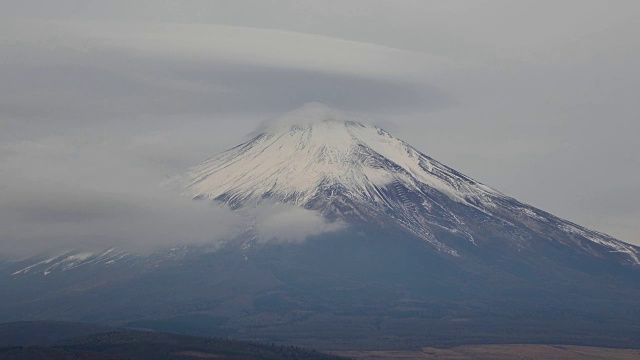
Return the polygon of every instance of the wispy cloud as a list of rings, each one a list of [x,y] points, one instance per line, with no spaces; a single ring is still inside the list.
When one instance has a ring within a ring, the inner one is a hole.
[[[159,185],[163,168],[147,160],[148,143],[159,148],[163,145],[158,139],[132,139],[128,142],[113,143],[86,138],[73,142],[66,138],[50,138],[45,141],[16,143],[2,148],[3,164],[0,202],[0,254],[32,254],[48,251],[61,251],[73,249],[104,249],[114,246],[135,252],[146,253],[175,245],[204,245],[228,242],[251,228],[261,241],[282,241],[301,242],[312,236],[341,229],[344,224],[327,221],[317,212],[280,204],[266,204],[239,212],[212,201],[194,201]]]
[[[255,229],[261,242],[290,242],[297,243],[302,242],[314,236],[339,231],[344,229],[348,226],[342,221],[329,221],[323,217],[320,213],[299,207],[285,204],[270,204],[266,203],[249,210],[254,220]]]

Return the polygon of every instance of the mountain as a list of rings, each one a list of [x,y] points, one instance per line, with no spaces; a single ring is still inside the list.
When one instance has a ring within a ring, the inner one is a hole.
[[[326,349],[410,348],[481,343],[547,343],[640,348],[640,248],[562,219],[518,201],[441,164],[378,127],[361,123],[320,105],[310,105],[269,122],[253,138],[194,167],[168,182],[193,199],[230,207],[246,219],[244,229],[225,241],[207,246],[175,246],[146,256],[115,249],[88,252],[80,249],[60,254],[51,254],[0,263],[0,321],[47,319],[90,322],[196,335],[221,336]],[[285,212],[286,223],[269,218],[281,239],[263,229],[261,214],[276,211],[281,204],[303,212]],[[297,233],[296,227],[311,227],[313,231]]]
[[[290,204],[318,211],[325,217],[350,222],[381,223],[399,228],[427,241],[438,250],[459,257],[460,251],[455,241],[445,241],[439,233],[446,232],[457,241],[465,241],[477,246],[495,242],[515,249],[530,248],[538,241],[553,242],[596,257],[610,257],[615,254],[618,261],[631,266],[640,265],[640,249],[601,233],[589,230],[513,199],[436,161],[378,127],[341,119],[329,109],[313,104],[286,115],[293,118],[312,119],[307,124],[286,126],[267,130],[247,142],[214,157],[195,167],[184,177],[182,187],[192,198],[215,200],[236,208],[256,205],[266,200]]]

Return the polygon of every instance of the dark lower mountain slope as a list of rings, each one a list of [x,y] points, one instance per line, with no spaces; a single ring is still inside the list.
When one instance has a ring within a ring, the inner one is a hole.
[[[39,273],[11,277],[14,268],[3,268],[0,286],[11,291],[5,294],[0,305],[0,320],[37,319],[57,319],[95,322],[201,335],[219,336],[330,349],[409,348],[428,345],[439,346],[474,343],[558,343],[583,345],[640,347],[640,282],[636,269],[573,252],[556,243],[541,242],[538,247],[518,251],[508,248],[477,247],[467,243],[464,256],[454,257],[433,250],[431,245],[418,238],[389,229],[375,229],[367,225],[311,239],[301,244],[257,244],[245,249],[238,242],[211,253],[200,249],[185,249],[178,255],[128,260],[111,269],[98,264],[43,275]]]
[[[248,360],[257,359],[286,359],[337,360],[343,358],[314,351],[291,347],[269,345],[215,338],[205,338],[154,332],[119,329],[95,332],[100,326],[76,323],[46,322],[27,323],[0,324],[0,343],[5,345],[0,347],[0,359],[23,360],[66,360],[71,359],[94,360],[114,360],[119,359],[142,360],[237,359]],[[15,334],[23,332],[26,328],[36,333],[51,333],[63,338],[53,343],[46,339],[39,343],[28,337],[16,337]]]
[[[117,328],[100,325],[85,323],[57,321],[27,321],[21,322],[0,323],[0,347],[27,346],[47,346],[55,344],[67,339],[99,333],[117,331]]]

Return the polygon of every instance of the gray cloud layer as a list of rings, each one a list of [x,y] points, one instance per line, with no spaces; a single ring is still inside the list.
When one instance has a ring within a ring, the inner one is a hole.
[[[562,1],[550,3],[535,1],[376,1],[195,1],[83,2],[65,0],[4,2],[0,31],[0,251],[26,252],[82,243],[98,246],[136,240],[145,249],[170,243],[182,234],[186,242],[200,243],[225,237],[237,218],[223,209],[211,208],[166,194],[154,187],[165,178],[243,140],[262,120],[312,101],[323,102],[379,124],[431,156],[510,195],[581,224],[638,244],[640,191],[638,149],[637,99],[640,94],[640,46],[635,38],[640,28],[634,17],[640,6],[636,1]],[[332,230],[309,213],[306,229]]]
[[[342,229],[342,224],[328,222],[315,212],[283,205],[267,204],[240,212],[208,202],[191,200],[157,184],[162,177],[157,166],[146,159],[147,149],[163,145],[156,140],[136,139],[114,143],[107,141],[55,137],[35,142],[26,141],[4,148],[0,204],[0,254],[21,255],[52,251],[64,251],[77,248],[92,250],[116,247],[144,253],[175,245],[197,245],[214,244],[228,241],[252,228],[262,241],[285,241],[300,242],[311,236]]]

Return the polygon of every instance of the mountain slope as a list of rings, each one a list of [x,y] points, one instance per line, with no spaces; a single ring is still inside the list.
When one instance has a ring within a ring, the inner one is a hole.
[[[256,205],[265,200],[287,203],[318,211],[330,219],[384,223],[399,227],[431,243],[439,250],[455,256],[460,256],[458,247],[437,237],[437,233],[443,230],[479,246],[487,240],[486,233],[501,233],[504,245],[518,248],[530,246],[534,238],[542,238],[597,256],[619,255],[617,260],[630,265],[640,265],[640,249],[595,231],[589,230],[517,201],[432,159],[378,127],[342,119],[328,109],[313,104],[286,115],[291,118],[305,119],[306,123],[268,129],[247,142],[220,154],[191,169],[181,181],[183,190],[195,199],[214,199],[236,208]]]

